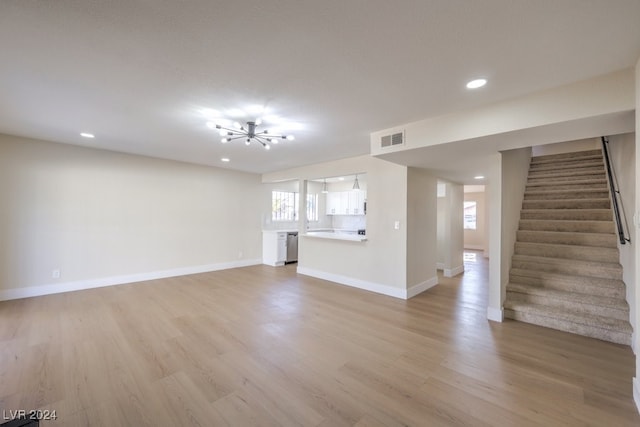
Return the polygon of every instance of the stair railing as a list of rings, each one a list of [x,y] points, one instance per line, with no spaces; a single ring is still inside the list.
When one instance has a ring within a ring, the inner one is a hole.
[[[629,229],[626,216],[624,213],[621,196],[618,187],[617,179],[609,157],[608,145],[609,143],[608,137],[602,137],[603,152],[606,166],[612,201],[618,236],[621,244],[626,244],[627,242],[631,242],[630,238],[626,237],[623,224],[621,217],[621,212],[624,217],[624,224],[628,232]]]

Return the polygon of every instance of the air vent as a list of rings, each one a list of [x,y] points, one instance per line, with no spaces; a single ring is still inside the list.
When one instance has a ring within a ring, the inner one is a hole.
[[[383,148],[392,146],[403,145],[404,141],[404,134],[403,132],[399,132],[391,135],[388,135],[381,137],[381,147]]]

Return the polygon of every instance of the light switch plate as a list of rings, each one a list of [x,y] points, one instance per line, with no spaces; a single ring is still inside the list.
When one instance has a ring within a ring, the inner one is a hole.
[[[394,224],[394,228],[395,230],[399,230],[400,228],[400,221],[395,221]]]

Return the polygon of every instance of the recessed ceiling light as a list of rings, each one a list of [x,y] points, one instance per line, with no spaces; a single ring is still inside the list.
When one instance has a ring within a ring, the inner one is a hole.
[[[477,175],[479,176],[475,176],[474,179],[479,180],[484,179],[485,177],[481,175]]]
[[[82,132],[84,133],[80,133],[80,137],[81,136],[85,138],[95,138],[95,135],[90,133],[88,133]]]
[[[344,181],[346,179],[344,177],[340,177],[338,178],[340,181]]]
[[[487,80],[482,78],[481,79],[477,79],[470,81],[466,84],[466,87],[469,89],[474,89],[479,88],[483,86],[487,83]]]
[[[220,160],[223,162],[230,162],[230,159],[228,158],[221,158]]]

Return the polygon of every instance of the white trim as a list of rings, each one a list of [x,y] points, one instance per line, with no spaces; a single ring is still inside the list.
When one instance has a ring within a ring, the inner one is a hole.
[[[435,276],[430,279],[419,284],[413,286],[407,289],[407,299],[411,298],[437,285],[438,283],[438,278],[439,277]]]
[[[640,412],[640,380],[638,377],[634,377],[633,380],[633,397],[638,411]]]
[[[464,248],[464,249],[473,250],[484,250],[484,246],[482,245],[466,245],[465,243]]]
[[[436,265],[437,270],[444,270],[445,266],[445,264],[440,262],[439,261]]]
[[[504,312],[502,308],[487,307],[487,318],[492,321],[501,322],[503,322],[504,318]]]
[[[194,274],[262,264],[262,259],[251,259],[244,260],[181,268],[151,272],[84,280],[62,283],[58,283],[20,288],[4,289],[0,290],[0,301],[32,297],[73,291],[117,285],[164,278]]]
[[[446,277],[450,278],[458,275],[464,272],[464,265],[461,265],[451,269],[444,269],[443,275]]]
[[[301,266],[297,266],[297,273],[333,282],[339,284],[353,287],[377,293],[401,299],[407,299],[407,290],[377,283],[365,281],[360,279],[334,274]]]

